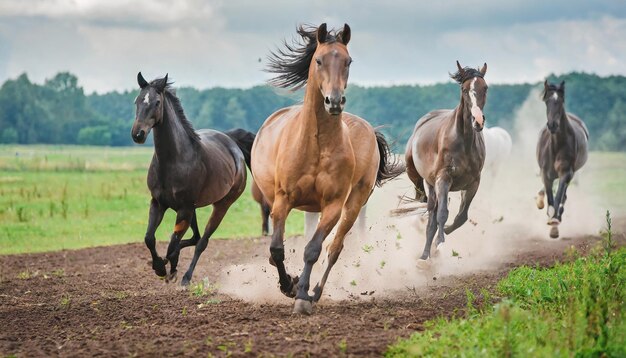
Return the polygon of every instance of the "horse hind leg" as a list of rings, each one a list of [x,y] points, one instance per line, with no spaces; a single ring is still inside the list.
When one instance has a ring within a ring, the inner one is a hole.
[[[476,183],[476,184],[466,191],[462,192],[462,198],[459,211],[451,225],[444,227],[445,234],[449,234],[456,230],[466,222],[468,218],[468,213],[470,205],[477,192],[480,183]]]
[[[193,232],[193,235],[191,239],[186,239],[181,241],[180,244],[180,249],[185,248],[191,246],[195,246],[200,239],[201,235],[198,228],[196,211],[194,208],[193,215],[191,220],[191,224],[190,226]]]
[[[409,178],[413,183],[415,188],[415,198],[418,202],[427,203],[427,196],[426,191],[424,185],[424,181],[417,171],[414,165],[413,161],[411,157],[407,157],[406,164],[406,168],[407,174]]]
[[[270,231],[269,226],[269,218],[271,210],[270,205],[264,200],[263,200],[261,205],[262,221],[262,235],[265,236],[269,235]]]
[[[207,247],[209,239],[211,236],[219,226],[225,215],[230,207],[239,197],[245,189],[245,180],[243,180],[243,184],[232,188],[230,192],[223,198],[213,204],[213,210],[203,234],[196,244],[193,258],[187,271],[184,275],[180,285],[184,286],[188,286],[191,280],[194,271],[200,256]]]
[[[194,211],[192,210],[178,209],[175,227],[170,239],[170,243],[169,243],[166,257],[170,264],[170,274],[166,276],[166,282],[170,281],[174,282],[176,281],[177,267],[180,251],[180,243],[182,238],[185,234],[190,225],[190,221],[194,216]]]

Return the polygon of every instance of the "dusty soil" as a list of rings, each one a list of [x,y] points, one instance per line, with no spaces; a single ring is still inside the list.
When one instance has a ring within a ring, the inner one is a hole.
[[[599,242],[600,237],[587,236],[561,239],[547,250],[539,241],[515,255],[497,269],[461,277],[432,277],[432,283],[415,291],[399,292],[391,298],[378,298],[375,294],[337,302],[322,299],[311,316],[291,315],[293,301],[287,298],[279,304],[255,304],[231,298],[217,292],[199,296],[158,279],[147,264],[149,255],[143,243],[39,254],[0,256],[0,355],[35,356],[146,356],[201,355],[268,356],[301,355],[324,356],[380,356],[388,345],[422,328],[425,321],[442,315],[447,316],[462,312],[466,302],[466,287],[477,293],[482,288],[491,289],[511,268],[524,264],[549,266],[556,261],[566,259],[564,252],[572,244],[584,253]],[[231,264],[241,262],[256,255],[267,255],[267,239],[211,240],[194,276],[194,283],[206,276],[211,281],[216,280],[220,271]],[[189,248],[181,257],[181,267],[186,267],[191,255]],[[614,220],[619,232],[625,232],[626,219]],[[617,234],[618,241],[625,242],[624,234]],[[165,252],[166,244],[160,243],[159,252]]]

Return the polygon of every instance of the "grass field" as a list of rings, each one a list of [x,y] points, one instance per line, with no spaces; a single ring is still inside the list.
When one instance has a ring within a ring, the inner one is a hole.
[[[150,146],[120,148],[73,146],[0,146],[0,254],[8,254],[49,251],[142,241],[146,229],[150,196],[145,182],[146,174],[153,150]],[[618,215],[626,212],[626,153],[592,153],[585,170],[598,178],[590,189],[606,199],[606,207]],[[247,191],[233,206],[215,234],[214,238],[230,238],[260,236],[260,208]],[[288,235],[300,234],[303,230],[303,213],[294,210],[289,218],[286,231]],[[168,240],[174,223],[174,212],[169,210],[157,233],[157,239]],[[204,226],[210,213],[210,208],[198,209],[200,229]]]
[[[147,223],[150,195],[146,185],[146,175],[153,151],[151,147],[134,147],[122,148],[67,146],[0,146],[0,254],[8,254],[49,251],[142,241],[144,236]],[[213,238],[229,238],[261,236],[261,219],[259,206],[246,191],[230,209]],[[289,218],[286,229],[287,235],[301,234],[303,230],[303,213],[294,210]],[[168,240],[174,224],[175,214],[169,209],[157,233],[158,240]],[[197,211],[201,232],[208,219],[211,208],[202,208]]]
[[[588,256],[550,268],[518,267],[511,271],[507,277],[498,283],[496,297],[492,297],[486,290],[480,293],[467,292],[467,308],[464,316],[448,320],[443,318],[427,322],[423,331],[414,333],[409,339],[402,339],[390,347],[386,357],[440,357],[448,355],[470,357],[626,357],[626,322],[624,314],[624,300],[626,296],[626,248],[615,249],[611,242],[609,230],[605,234],[604,249],[593,252]],[[482,305],[474,304],[478,295],[482,296]]]

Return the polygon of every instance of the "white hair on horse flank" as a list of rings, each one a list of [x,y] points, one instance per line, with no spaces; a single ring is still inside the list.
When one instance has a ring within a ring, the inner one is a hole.
[[[149,92],[147,93],[146,94],[143,101],[145,104],[149,104],[150,103]]]

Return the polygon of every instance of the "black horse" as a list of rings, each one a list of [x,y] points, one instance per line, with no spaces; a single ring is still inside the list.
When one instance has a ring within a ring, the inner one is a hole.
[[[547,212],[549,219],[548,224],[552,226],[550,233],[551,238],[558,238],[559,234],[558,227],[561,221],[564,210],[564,204],[567,198],[566,190],[576,171],[584,165],[587,159],[587,145],[589,133],[583,121],[575,115],[565,112],[564,106],[565,98],[565,85],[564,81],[557,85],[551,84],[546,80],[544,84],[543,99],[547,107],[547,126],[541,130],[537,146],[537,159],[541,172],[544,187],[539,193],[537,200],[538,209],[544,209],[544,197],[547,193],[548,208]],[[559,183],[556,197],[553,197],[553,183],[558,177]]]
[[[250,163],[250,152],[255,135],[240,129],[225,133],[213,130],[203,130],[195,131],[185,116],[179,100],[171,89],[166,76],[148,83],[139,72],[137,78],[141,90],[135,101],[136,109],[136,116],[131,133],[133,140],[137,143],[144,143],[149,133],[153,128],[155,152],[148,172],[147,182],[152,198],[145,242],[152,255],[152,267],[158,276],[165,276],[168,282],[176,279],[178,259],[181,248],[195,245],[195,252],[191,263],[181,282],[182,285],[188,285],[200,255],[206,248],[210,237],[217,228],[231,205],[236,201],[245,189],[247,172],[245,166]],[[175,210],[177,214],[176,221],[165,260],[159,256],[155,247],[155,232],[168,208]],[[199,233],[195,209],[213,204],[213,211],[203,234]],[[193,231],[193,238],[185,240],[181,240],[190,225]],[[168,261],[171,266],[169,276],[166,271]]]

